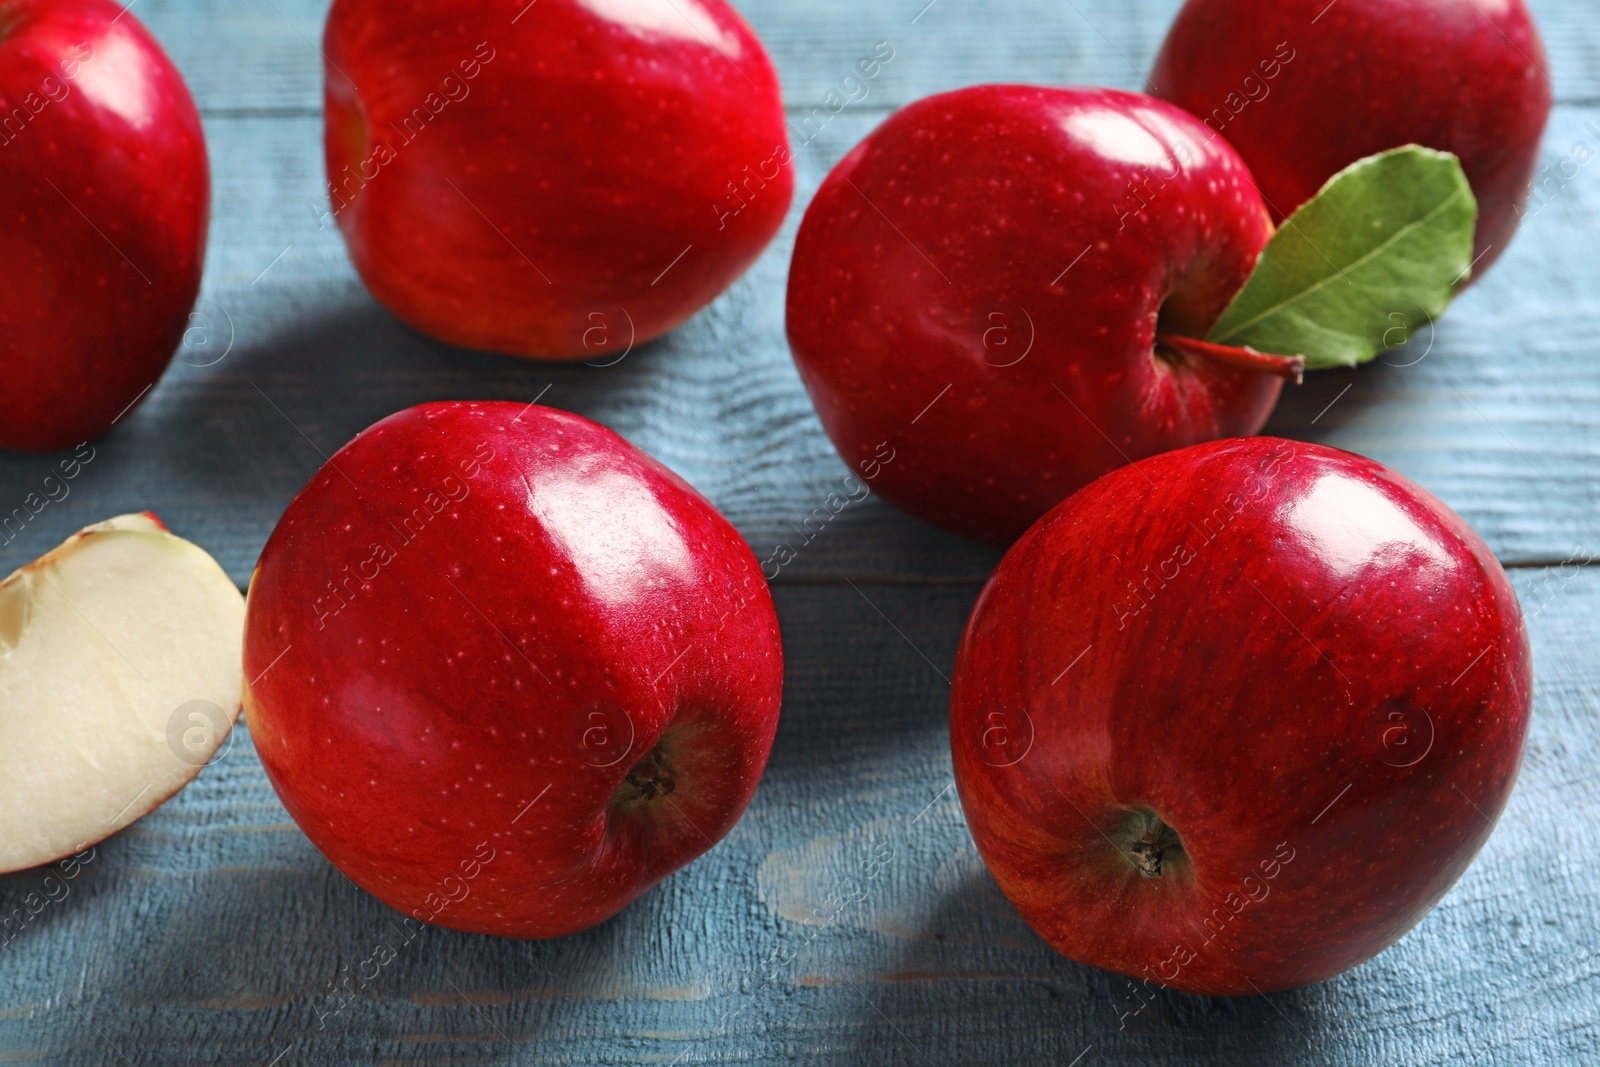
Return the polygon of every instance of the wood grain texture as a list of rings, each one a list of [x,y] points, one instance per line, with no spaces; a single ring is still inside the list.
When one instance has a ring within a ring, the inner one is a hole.
[[[740,3],[776,58],[797,129],[877,40],[897,50],[866,98],[797,140],[797,203],[780,238],[746,277],[686,327],[609,368],[544,366],[447,348],[402,327],[360,287],[335,230],[321,224],[319,0],[144,0],[135,7],[185,69],[205,115],[215,176],[212,238],[200,313],[182,356],[142,406],[102,442],[65,497],[28,512],[57,457],[0,454],[0,516],[26,510],[0,537],[6,567],[23,564],[89,521],[148,506],[213,553],[242,586],[278,514],[326,455],[370,422],[412,403],[452,398],[543,399],[608,423],[685,475],[727,513],[763,557],[780,541],[799,550],[775,583],[789,666],[783,721],[767,775],[747,816],[719,847],[598,929],[553,943],[519,943],[431,929],[407,942],[390,912],[331,869],[287,818],[241,728],[226,754],[175,800],[100,847],[71,882],[46,883],[47,869],[0,877],[0,918],[26,917],[0,936],[0,1060],[64,1065],[682,1063],[1089,1064],[1544,1064],[1580,1062],[1600,1044],[1600,890],[1587,869],[1600,814],[1596,739],[1600,702],[1600,568],[1556,564],[1600,556],[1600,157],[1557,179],[1493,273],[1454,306],[1435,333],[1367,368],[1319,374],[1286,395],[1269,430],[1368,453],[1423,483],[1462,513],[1509,566],[1530,620],[1536,667],[1535,720],[1521,780],[1488,848],[1439,908],[1399,945],[1354,972],[1307,990],[1236,1001],[1165,994],[1141,1009],[1123,980],[1058,958],[1027,929],[981,869],[950,789],[946,679],[961,626],[996,553],[921,525],[872,498],[848,508],[810,538],[802,524],[846,475],[813,414],[783,343],[783,282],[800,212],[828,168],[896,104],[977,81],[1065,81],[1138,87],[1176,0]],[[1544,152],[1554,169],[1581,143],[1600,152],[1600,27],[1585,0],[1539,0],[1559,101]],[[383,944],[397,956],[352,997],[337,991]]]
[[[968,0],[811,0],[805,3],[747,0],[736,5],[761,37],[773,59],[790,106],[803,112],[820,105],[877,41],[888,41],[897,52],[887,74],[872,88],[871,102],[892,107],[977,80],[1141,87],[1180,0],[1010,0],[1005,4]],[[328,0],[141,0],[133,9],[157,34],[184,71],[203,112],[320,112],[322,60],[318,52]],[[1600,103],[1600,27],[1585,0],[1530,0],[1549,53],[1547,68],[1561,103]],[[522,6],[507,0],[508,18]]]

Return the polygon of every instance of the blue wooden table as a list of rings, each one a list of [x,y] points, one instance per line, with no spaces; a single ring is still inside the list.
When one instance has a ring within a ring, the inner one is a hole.
[[[43,871],[0,877],[0,915],[29,915],[0,953],[0,1062],[67,1064],[448,1064],[790,1062],[813,1064],[1528,1064],[1594,1062],[1600,1052],[1600,890],[1592,865],[1600,818],[1600,466],[1600,159],[1562,173],[1493,272],[1456,304],[1434,334],[1357,371],[1320,373],[1286,395],[1268,431],[1365,452],[1431,488],[1474,524],[1507,567],[1529,618],[1536,668],[1535,713],[1521,778],[1493,840],[1441,906],[1397,946],[1342,977],[1304,990],[1232,1001],[1166,993],[1145,1004],[1122,979],[1059,958],[1030,932],[985,874],[955,802],[946,734],[948,675],[959,631],[996,553],[929,528],[872,499],[850,506],[802,548],[774,585],[789,661],[783,718],[769,768],[749,813],[721,845],[601,927],[557,942],[523,943],[432,929],[402,944],[387,909],[329,867],[294,826],[268,786],[242,721],[230,749],[175,800],[109,841],[41,908]],[[200,314],[179,359],[144,405],[101,442],[67,498],[51,503],[4,545],[6,567],[21,565],[87,522],[147,507],[212,552],[242,585],[281,510],[324,458],[368,423],[415,402],[452,398],[534,399],[580,412],[613,427],[676,469],[712,499],[764,556],[837,488],[845,474],[805,397],[783,341],[782,286],[799,214],[828,168],[892,108],[931,92],[987,80],[1139,86],[1177,0],[745,0],[739,5],[771,49],[795,120],[811,115],[881,41],[894,51],[879,77],[796,147],[798,196],[784,231],[752,272],[688,325],[609,368],[544,365],[450,349],[401,327],[359,285],[337,233],[323,223],[320,36],[325,0],[143,0],[135,9],[181,65],[204,115],[214,173],[214,218]],[[1589,0],[1535,0],[1559,100],[1544,144],[1547,164],[1600,152],[1600,24]],[[0,455],[0,511],[39,488],[55,457]],[[383,943],[399,949],[378,978],[351,996],[341,984]]]

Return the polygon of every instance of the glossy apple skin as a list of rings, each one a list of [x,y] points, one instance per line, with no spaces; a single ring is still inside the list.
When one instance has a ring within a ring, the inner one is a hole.
[[[1439,901],[1484,843],[1514,784],[1529,720],[1532,666],[1520,609],[1503,571],[1473,530],[1433,496],[1371,460],[1322,446],[1259,437],[1198,445],[1120,469],[1069,498],[1011,548],[980,597],[958,651],[950,720],[955,777],[968,825],[997,883],[1042,938],[1073,959],[1188,992],[1243,995],[1314,983],[1358,964],[1395,942]],[[1188,860],[1171,855],[1159,878],[1134,873],[1127,812],[1152,812],[1175,831]]]
[[[105,433],[160,376],[182,338],[199,289],[209,217],[209,169],[200,118],[181,74],[136,17],[111,0],[10,0],[0,12],[0,180],[6,222],[0,228],[0,376],[5,382],[8,414],[0,424],[0,448],[39,450],[60,449]]]
[[[1252,170],[1276,220],[1312,197],[1337,171],[1370,154],[1413,143],[1457,154],[1479,203],[1473,277],[1480,277],[1511,241],[1535,169],[1540,140],[1552,103],[1543,43],[1522,0],[1344,0],[1330,7],[1326,0],[1189,0],[1178,14],[1152,70],[1150,91],[1202,117],[1237,148]]]
[[[741,275],[776,233],[792,197],[792,169],[778,80],[760,41],[724,0],[540,0],[536,7],[499,0],[335,0],[326,26],[326,151],[331,205],[357,270],[378,300],[416,329],[453,344],[517,355],[561,359],[612,358],[683,323]]]
[[[616,913],[662,877],[706,851],[735,824],[754,792],[774,737],[781,693],[782,658],[776,614],[756,559],[728,522],[684,481],[604,427],[571,413],[520,404],[450,402],[410,408],[377,423],[340,450],[293,501],[263,550],[248,596],[244,657],[246,714],[263,766],[288,811],[314,844],[354,882],[413,918],[466,931],[545,939],[585,929]],[[671,791],[641,800],[640,774],[673,779]]]
[[[1253,433],[1263,425],[1281,389],[1279,379],[1202,360],[1154,354],[1155,329],[1202,337],[1249,274],[1273,227],[1241,160],[1190,116],[1158,100],[1115,90],[986,85],[925,98],[895,113],[836,165],[807,210],[798,234],[787,294],[787,332],[794,357],[829,438],[852,469],[894,451],[873,484],[891,503],[927,521],[972,538],[1007,544],[1072,491],[1117,466],[1148,455],[1217,437]]]

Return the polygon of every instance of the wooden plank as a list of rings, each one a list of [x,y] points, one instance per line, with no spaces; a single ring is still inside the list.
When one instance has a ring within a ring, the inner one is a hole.
[[[783,284],[799,214],[826,170],[878,120],[868,112],[845,111],[797,155],[798,201],[778,239],[746,277],[685,327],[608,368],[543,364],[451,349],[413,333],[377,305],[356,278],[336,230],[323,224],[317,117],[224,117],[207,120],[216,173],[215,216],[200,314],[183,353],[147,401],[105,439],[66,497],[30,515],[54,458],[0,453],[0,515],[24,510],[0,538],[7,567],[33,559],[80,526],[120,510],[156,509],[180,532],[211,550],[241,585],[282,509],[324,458],[366,425],[414,403],[449,398],[535,399],[575,410],[612,426],[683,474],[728,514],[763,559],[784,543],[799,552],[779,581],[821,581],[852,577],[916,581],[974,580],[988,574],[997,553],[913,521],[874,497],[848,507],[807,540],[806,519],[842,486],[847,472],[823,434],[788,355],[783,332]],[[1463,514],[1507,563],[1550,562],[1600,554],[1600,370],[1591,353],[1600,328],[1600,258],[1571,252],[1600,241],[1600,161],[1551,194],[1489,277],[1463,295],[1436,330],[1376,366],[1317,374],[1287,393],[1267,431],[1317,440],[1371,455],[1427,485]],[[1599,149],[1600,109],[1562,108],[1546,150],[1556,162],[1580,139]]]
[[[977,585],[779,588],[778,600],[788,653],[787,699],[773,760],[748,815],[721,845],[602,927],[558,942],[524,943],[430,929],[406,944],[386,909],[347,882],[306,843],[273,797],[243,729],[227,754],[175,800],[99,848],[60,901],[43,908],[0,953],[8,984],[0,1005],[0,1059],[102,1067],[106,1064],[617,1063],[995,1064],[1057,1062],[1165,1065],[1402,1063],[1421,1064],[1575,1062],[1600,1039],[1600,933],[1594,925],[1600,893],[1584,862],[1600,811],[1595,721],[1600,705],[1591,652],[1600,638],[1600,571],[1574,568],[1518,571],[1513,578],[1529,614],[1536,668],[1535,716],[1520,783],[1488,847],[1432,915],[1396,947],[1355,971],[1313,988],[1261,998],[1217,1000],[1164,993],[1136,1014],[1125,981],[1069,962],[1044,947],[997,892],[973,850],[952,791],[945,723],[949,662]],[[337,995],[335,982],[387,943],[397,955],[358,996]],[[43,871],[0,877],[0,915],[42,891]]]
[[[772,57],[791,108],[804,112],[824,104],[830,91],[861,92],[842,82],[879,41],[890,43],[896,57],[868,89],[868,102],[894,107],[929,94],[980,81],[1101,85],[1140,89],[1179,0],[1011,0],[1000,5],[965,0],[892,0],[871,4],[840,0],[790,4],[744,0],[735,4],[758,32]],[[263,111],[321,112],[322,59],[318,52],[328,1],[320,0],[144,0],[133,10],[154,30],[182,68],[202,108],[210,112]],[[1600,102],[1600,72],[1593,60],[1600,47],[1600,28],[1585,0],[1531,0],[1549,55],[1548,69],[1561,101]],[[521,6],[507,3],[508,18]]]

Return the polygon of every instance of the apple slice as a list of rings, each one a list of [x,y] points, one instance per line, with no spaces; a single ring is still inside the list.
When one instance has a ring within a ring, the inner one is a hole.
[[[92,525],[79,532],[79,535],[93,531],[116,529],[121,530],[137,530],[149,532],[169,532],[167,527],[153,512],[146,511],[119,515]],[[52,552],[29,566],[36,566],[56,553]],[[60,548],[72,543],[71,539]],[[23,570],[31,569],[26,566]]]
[[[99,841],[153,810],[192,779],[225,739],[240,708],[243,597],[218,564],[202,549],[170,533],[152,513],[125,514],[88,527],[0,583],[0,841],[0,873],[54,861]]]

